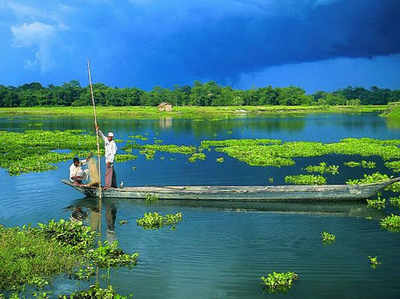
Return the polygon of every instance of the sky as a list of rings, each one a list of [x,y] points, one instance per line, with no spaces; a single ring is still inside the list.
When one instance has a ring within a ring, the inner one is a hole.
[[[91,60],[93,80],[110,86],[127,87],[137,87],[148,90],[156,86],[169,87],[213,80],[220,84],[245,89],[270,85],[282,87],[292,85],[300,86],[308,92],[319,90],[329,91],[349,86],[362,86],[367,88],[373,85],[400,90],[400,0],[66,0],[0,0],[0,84],[14,86],[32,82],[58,85],[71,80],[78,80],[83,86],[87,85],[86,61]]]

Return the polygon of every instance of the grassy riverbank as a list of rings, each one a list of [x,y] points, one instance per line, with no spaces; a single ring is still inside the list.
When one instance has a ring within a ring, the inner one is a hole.
[[[162,117],[185,118],[227,118],[238,117],[247,115],[252,116],[263,114],[280,114],[313,113],[323,112],[332,113],[347,113],[370,112],[381,112],[387,109],[387,105],[371,105],[349,106],[319,106],[314,106],[211,106],[186,106],[174,107],[171,112],[159,112],[157,107],[143,106],[101,106],[97,107],[97,116],[104,118],[125,118],[156,119]],[[29,115],[36,116],[65,116],[88,117],[93,116],[93,110],[91,106],[75,107],[69,107],[59,106],[57,107],[34,107],[0,108],[0,117]]]

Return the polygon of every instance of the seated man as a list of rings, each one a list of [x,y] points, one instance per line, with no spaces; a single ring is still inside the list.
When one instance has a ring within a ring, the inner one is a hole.
[[[82,166],[86,164],[87,160],[78,160],[80,159],[76,157],[74,158],[73,159],[73,164],[71,164],[70,169],[70,173],[69,178],[72,183],[79,185],[81,185],[83,181],[88,179],[88,175],[89,171],[88,169],[82,170]]]

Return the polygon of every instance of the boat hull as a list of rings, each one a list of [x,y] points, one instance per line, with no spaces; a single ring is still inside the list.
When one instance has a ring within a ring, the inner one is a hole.
[[[101,191],[103,198],[123,198],[144,199],[149,195],[154,195],[161,200],[222,200],[255,201],[273,201],[296,200],[357,200],[369,198],[374,195],[381,189],[395,182],[400,180],[400,177],[380,183],[360,185],[308,185],[262,186],[147,186],[139,187],[111,188],[104,190],[75,185],[65,180],[62,182],[90,197],[99,197]]]

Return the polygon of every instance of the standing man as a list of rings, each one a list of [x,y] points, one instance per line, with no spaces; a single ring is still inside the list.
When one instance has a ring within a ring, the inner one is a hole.
[[[96,129],[100,137],[104,140],[105,148],[105,160],[106,164],[105,179],[105,184],[104,188],[105,190],[111,187],[116,188],[117,188],[116,177],[115,171],[114,168],[114,160],[117,149],[116,143],[113,139],[114,135],[112,132],[109,132],[106,138],[103,133],[99,128],[97,125]]]

